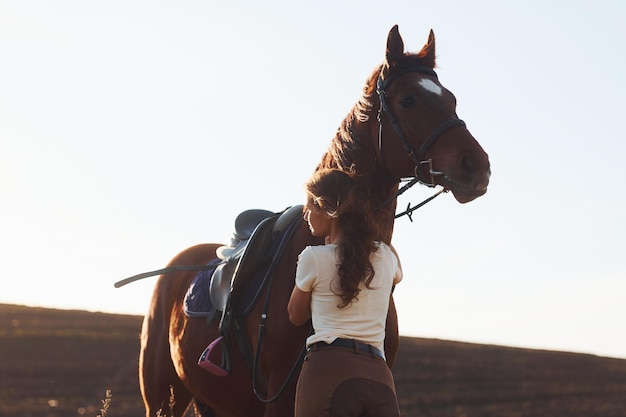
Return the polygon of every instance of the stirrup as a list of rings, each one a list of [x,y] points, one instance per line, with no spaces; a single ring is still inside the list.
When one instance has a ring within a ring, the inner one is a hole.
[[[219,337],[209,344],[203,352],[200,357],[198,361],[198,365],[203,369],[217,376],[227,376],[231,373],[226,369],[213,363],[209,358],[210,355],[213,349],[223,340],[223,336],[219,336]]]

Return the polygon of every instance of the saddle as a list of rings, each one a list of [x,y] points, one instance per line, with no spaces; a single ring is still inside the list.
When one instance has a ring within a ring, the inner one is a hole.
[[[268,281],[272,278],[275,267],[293,233],[302,213],[302,205],[296,205],[278,213],[274,213],[266,210],[247,210],[238,215],[235,222],[235,229],[230,244],[218,248],[216,252],[220,262],[211,276],[209,287],[209,294],[213,309],[222,313],[219,326],[220,336],[209,344],[200,357],[197,365],[218,376],[224,376],[230,373],[230,329],[234,326],[234,333],[247,365],[252,370],[251,349],[246,336],[242,329],[241,321],[250,313]],[[222,362],[219,366],[210,360],[211,352],[222,343]]]
[[[216,254],[221,261],[216,268],[211,277],[209,287],[209,294],[211,303],[214,309],[218,311],[225,311],[230,295],[232,283],[237,267],[245,249],[247,248],[252,234],[260,223],[276,214],[268,210],[254,209],[243,211],[238,215],[235,221],[235,230],[231,239],[230,245],[225,245],[220,247],[216,250]],[[255,236],[259,236],[262,232],[258,232]]]

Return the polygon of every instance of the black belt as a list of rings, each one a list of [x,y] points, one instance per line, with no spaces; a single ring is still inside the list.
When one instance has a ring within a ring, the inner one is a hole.
[[[310,351],[314,351],[321,348],[330,347],[337,347],[348,348],[353,350],[358,353],[365,353],[379,358],[385,360],[383,352],[379,349],[369,344],[363,343],[359,341],[352,339],[340,338],[336,338],[333,342],[329,344],[325,342],[318,342],[311,345],[308,349]]]

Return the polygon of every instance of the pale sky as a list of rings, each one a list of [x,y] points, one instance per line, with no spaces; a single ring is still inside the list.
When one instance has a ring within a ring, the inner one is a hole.
[[[459,115],[490,156],[493,174],[488,194],[463,206],[447,193],[417,211],[412,224],[405,218],[397,221],[393,241],[402,259],[406,277],[395,290],[401,335],[585,353],[626,358],[626,204],[623,192],[626,181],[624,128],[626,3],[622,1],[443,1],[426,3],[413,1],[174,1],[0,0],[0,267],[3,273],[0,303],[142,315],[147,309],[156,277],[115,289],[113,283],[129,276],[162,267],[181,250],[201,242],[229,242],[236,214],[251,207],[278,211],[303,201],[302,185],[316,165],[344,117],[358,99],[367,76],[383,60],[388,30],[397,23],[408,50],[419,51],[433,28],[437,41],[439,79],[457,96]],[[398,206],[424,199],[433,191],[423,187],[405,193]]]

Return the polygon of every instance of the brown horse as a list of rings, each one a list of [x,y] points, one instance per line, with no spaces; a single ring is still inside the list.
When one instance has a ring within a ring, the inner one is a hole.
[[[402,179],[412,178],[411,185],[416,182],[449,190],[460,203],[468,202],[486,193],[490,175],[488,156],[456,115],[454,95],[442,86],[435,72],[435,41],[432,30],[425,46],[417,54],[405,52],[402,39],[395,25],[388,34],[385,61],[374,69],[365,86],[361,97],[343,121],[317,168],[332,167],[355,170],[381,205],[377,217],[386,228],[381,240],[390,242],[393,230],[396,199]],[[140,383],[148,417],[154,417],[160,409],[162,414],[183,415],[192,401],[201,406],[205,415],[226,416],[293,416],[294,395],[300,355],[310,328],[293,326],[288,320],[286,308],[293,287],[297,257],[305,246],[321,243],[312,237],[305,222],[301,220],[277,266],[265,320],[265,330],[262,347],[258,348],[259,329],[264,301],[257,303],[243,326],[253,350],[258,350],[258,370],[253,387],[253,379],[236,344],[231,347],[232,369],[228,376],[216,376],[200,368],[197,362],[207,344],[219,336],[218,324],[202,318],[189,318],[183,312],[183,299],[195,272],[178,272],[161,276],[156,283],[150,309],[143,322],[140,358]],[[203,244],[186,249],[175,257],[168,265],[204,265],[216,257],[217,244]],[[399,341],[395,307],[392,301],[388,315],[385,346],[389,367],[393,364]],[[294,379],[288,377],[292,369],[296,370]],[[261,299],[269,296],[267,287]],[[272,401],[261,401],[276,396]]]

